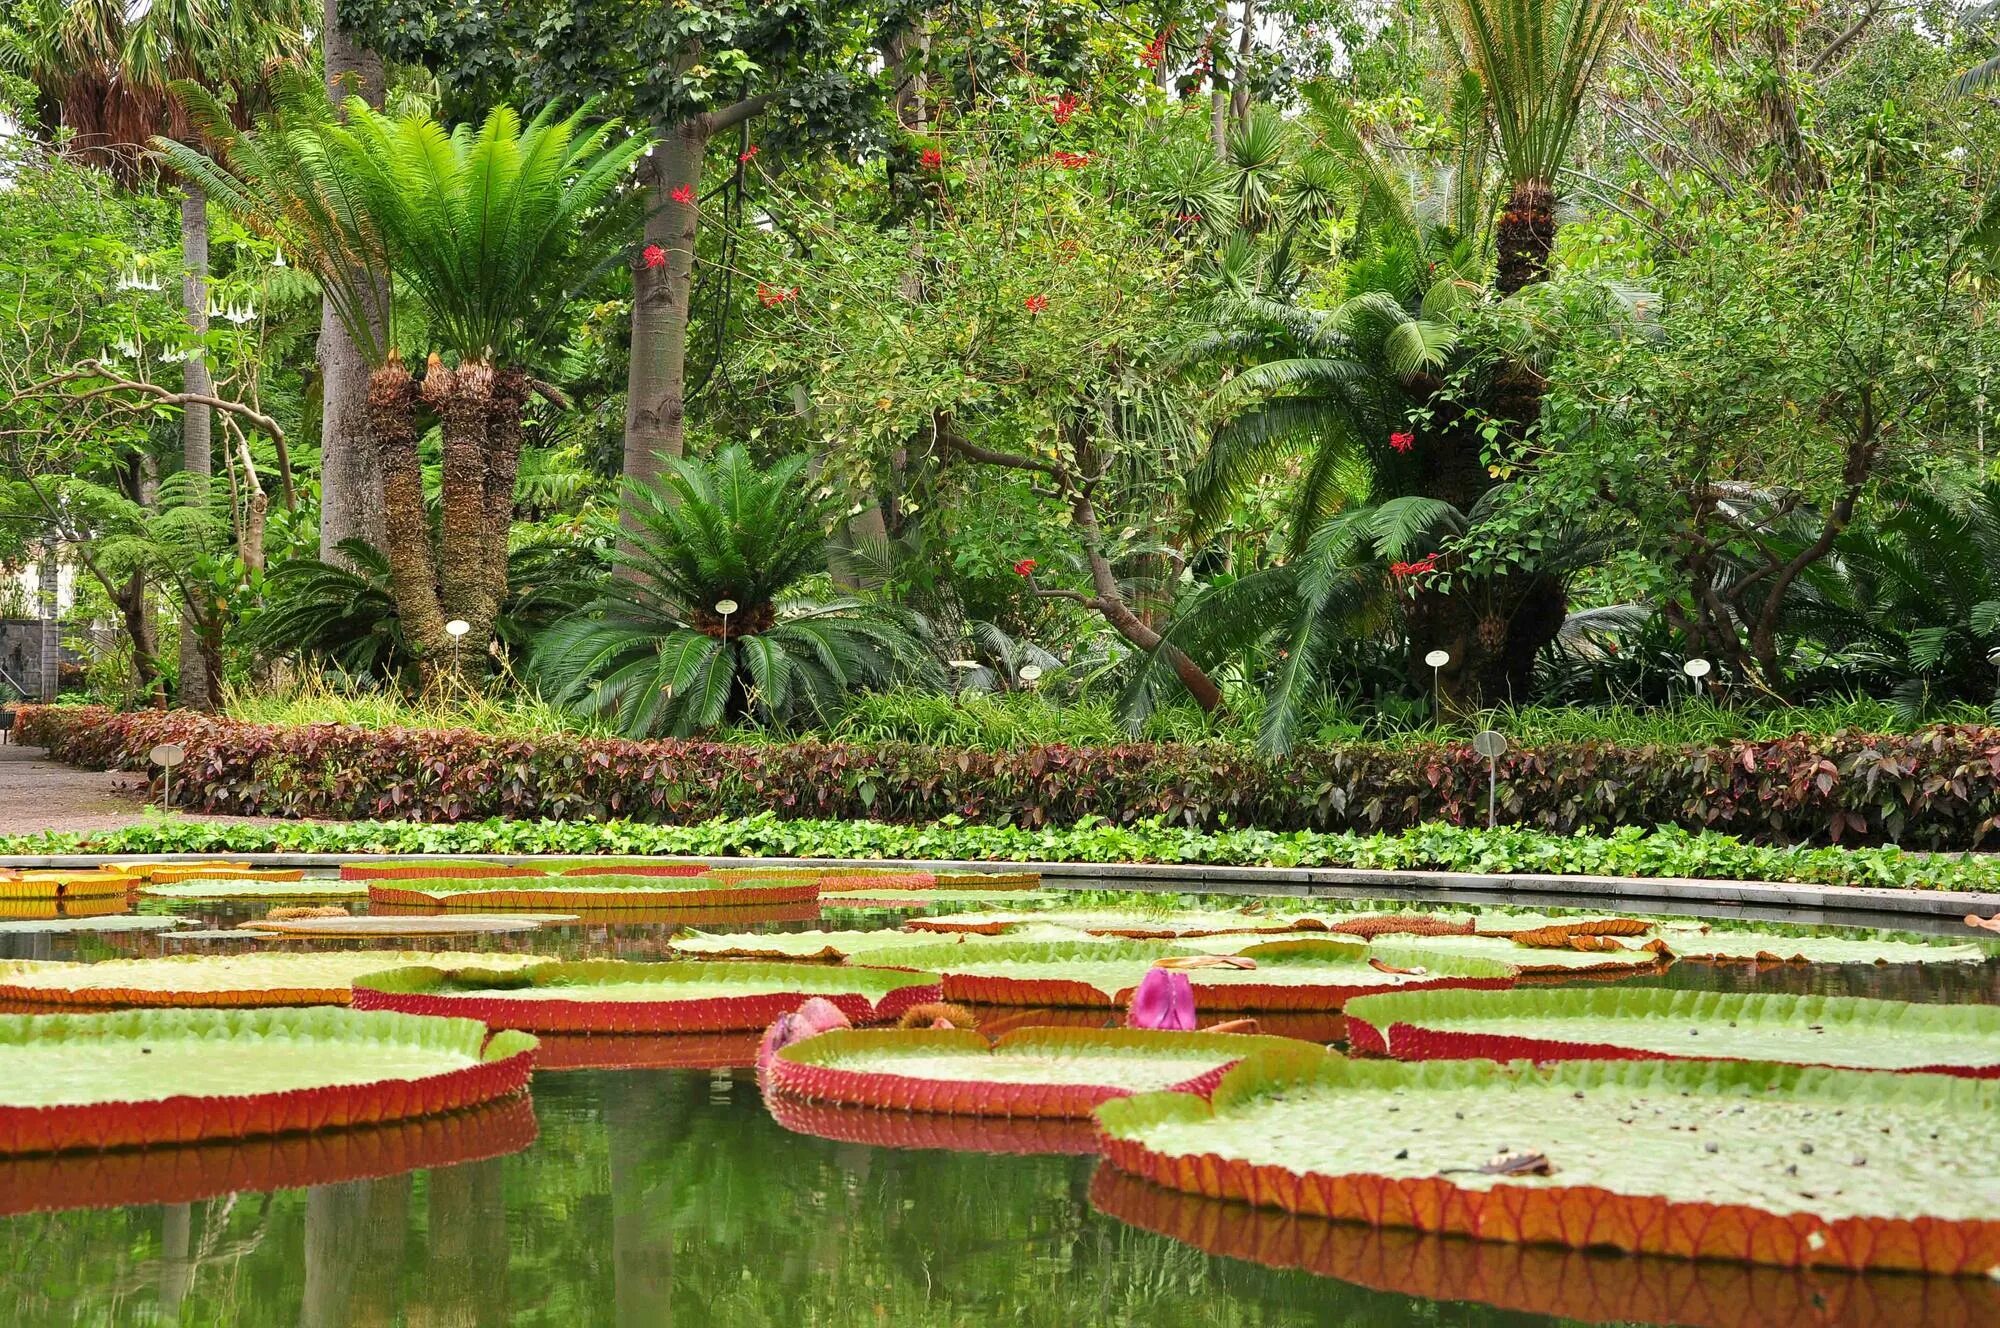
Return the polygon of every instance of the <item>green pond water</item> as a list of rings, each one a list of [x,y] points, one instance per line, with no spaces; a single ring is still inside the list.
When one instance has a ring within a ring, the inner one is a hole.
[[[119,1156],[0,1163],[0,1264],[0,1325],[562,1325],[869,1325],[1486,1325],[1562,1323],[1740,1323],[1747,1303],[1768,1323],[2000,1324],[2000,1283],[1982,1279],[1861,1278],[1504,1247],[1292,1220],[1207,1201],[1180,1199],[1105,1175],[1089,1155],[1010,1155],[872,1143],[853,1113],[797,1123],[843,1139],[794,1132],[772,1118],[746,1069],[538,1071],[530,1107],[475,1113],[346,1147],[235,1145],[172,1159]],[[2000,1002],[2000,961],[1967,967],[1752,969],[1683,965],[1643,982],[1747,991],[1808,991],[1935,1001]],[[613,923],[463,940],[455,948],[664,959],[667,923]],[[0,957],[75,958],[242,951],[240,942],[180,942],[135,934],[0,938]],[[255,914],[237,905],[173,905],[174,910],[222,927]],[[844,915],[837,921],[794,921],[770,926],[886,925],[902,915]],[[1076,1134],[1037,1134],[1043,1147],[1078,1146]],[[175,1184],[190,1203],[151,1202]],[[23,1211],[61,1196],[61,1211]],[[1018,1132],[982,1142],[1022,1146]]]

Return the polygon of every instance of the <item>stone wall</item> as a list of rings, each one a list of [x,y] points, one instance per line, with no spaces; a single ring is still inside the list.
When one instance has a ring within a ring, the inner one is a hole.
[[[70,657],[59,649],[45,664],[42,621],[32,618],[0,618],[0,704],[10,703],[23,695],[30,700],[54,700],[58,680],[45,676],[45,667]]]

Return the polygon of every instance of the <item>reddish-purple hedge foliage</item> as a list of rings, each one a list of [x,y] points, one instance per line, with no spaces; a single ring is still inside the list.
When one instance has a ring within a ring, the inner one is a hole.
[[[1130,744],[1093,748],[1054,745],[996,752],[906,745],[740,744],[693,741],[637,742],[574,736],[498,737],[474,732],[247,724],[189,712],[117,713],[94,707],[24,708],[17,736],[85,768],[145,768],[147,751],[162,741],[182,743],[188,758],[173,783],[176,800],[201,813],[449,821],[496,817],[689,822],[769,811],[786,818],[846,818],[922,824],[950,814],[982,823],[1067,826],[1089,816],[1120,824],[1152,818],[1204,829],[1396,831],[1429,821],[1479,825],[1486,814],[1486,764],[1463,744],[1308,747],[1274,758],[1237,745]],[[1983,842],[2000,816],[2000,727],[1942,726],[1911,735],[1840,734],[1681,747],[1575,742],[1511,751],[1500,762],[1502,813],[1508,824],[1567,832],[1635,825],[1717,830],[1763,841],[1899,842],[1913,848],[1967,849]]]

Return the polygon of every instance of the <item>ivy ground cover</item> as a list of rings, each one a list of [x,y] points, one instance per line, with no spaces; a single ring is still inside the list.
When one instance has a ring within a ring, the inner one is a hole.
[[[1352,1050],[1410,1060],[1469,1058],[1555,1060],[1723,1059],[1897,1071],[1923,1071],[1986,1078],[2000,1076],[2000,1006],[1919,1004],[1862,998],[1729,993],[1627,987],[1475,993],[1439,992],[1386,994],[1349,1002],[1347,1037]]]
[[[1987,1139],[2000,1104],[2000,1082],[1712,1061],[1568,1062],[1543,1068],[1468,1061],[1409,1063],[1358,1061],[1302,1048],[1253,1056],[1223,1076],[1212,1097],[1163,1092],[1107,1102],[1098,1112],[1110,1164],[1171,1188],[1312,1215],[1498,1240],[1776,1264],[1985,1275],[2000,1264],[2000,1190],[1988,1165],[1965,1165],[1964,1141]]]
[[[965,1030],[837,1030],[796,1043],[778,1052],[767,1081],[772,1091],[810,1100],[907,1111],[1018,1117],[1082,1118],[1107,1099],[1153,1090],[1208,1091],[1224,1069],[1253,1052],[1292,1046],[1285,1038],[1119,1029],[1030,1028],[1008,1033],[991,1043],[980,1032]]]
[[[494,1026],[553,1032],[624,1033],[707,1032],[760,1029],[815,995],[833,1002],[855,1024],[893,1020],[911,1006],[940,999],[939,979],[934,974],[895,969],[820,964],[586,961],[573,963],[543,963],[505,973],[469,968],[454,971],[421,965],[372,973],[354,981],[355,1008],[477,1018]]]
[[[518,1032],[492,1037],[477,1021],[373,1015],[325,1008],[305,1011],[135,1011],[108,1015],[0,1016],[0,1154],[182,1142],[368,1124],[460,1108],[518,1091],[526,1085],[536,1040]]]

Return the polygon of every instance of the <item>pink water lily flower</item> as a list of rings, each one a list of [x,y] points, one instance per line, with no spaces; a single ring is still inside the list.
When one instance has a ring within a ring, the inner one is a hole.
[[[815,997],[808,1000],[796,1011],[780,1015],[765,1032],[759,1046],[756,1062],[760,1076],[767,1070],[780,1049],[829,1030],[852,1027],[851,1022],[839,1008],[825,998]]]
[[[1186,973],[1155,968],[1148,971],[1133,995],[1126,1020],[1128,1027],[1172,1031],[1194,1031],[1197,1026],[1193,990]]]

